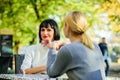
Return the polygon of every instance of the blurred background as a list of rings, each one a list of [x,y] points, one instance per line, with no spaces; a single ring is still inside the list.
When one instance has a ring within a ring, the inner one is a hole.
[[[84,13],[88,21],[89,30],[87,32],[91,38],[91,39],[97,43],[99,43],[101,37],[106,37],[108,45],[109,51],[110,62],[114,62],[116,63],[112,65],[115,66],[119,66],[116,68],[120,67],[119,62],[120,64],[120,0],[0,0],[0,55],[5,55],[6,53],[11,54],[19,54],[19,51],[24,50],[25,47],[30,45],[33,44],[39,43],[38,36],[38,31],[41,21],[47,18],[51,18],[57,21],[58,25],[59,25],[59,29],[61,33],[61,40],[64,40],[65,38],[62,31],[63,27],[63,19],[66,14],[71,11],[76,10],[80,11]],[[120,72],[120,70],[117,70],[117,72]],[[119,76],[120,74],[119,75],[116,76]]]

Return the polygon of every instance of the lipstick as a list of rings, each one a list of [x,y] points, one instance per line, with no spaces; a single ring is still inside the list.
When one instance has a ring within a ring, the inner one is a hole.
[[[47,36],[43,36],[44,39],[45,37],[45,39],[49,37]]]

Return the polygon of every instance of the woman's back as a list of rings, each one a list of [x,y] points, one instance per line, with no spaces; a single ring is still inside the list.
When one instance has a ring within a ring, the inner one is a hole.
[[[75,42],[74,42],[65,46],[63,46],[65,47],[61,49],[65,50],[69,50],[68,51],[66,54],[70,55],[72,59],[72,60],[69,65],[66,71],[67,71],[67,74],[70,79],[73,80],[73,79],[76,80],[80,79],[85,80],[90,79],[88,80],[92,79],[90,80],[96,80],[97,75],[101,75],[101,79],[100,78],[99,76],[99,80],[103,80],[102,79],[102,75],[104,78],[104,68],[102,55],[97,45],[95,45],[95,49],[93,50],[90,49],[85,46],[81,43],[77,41]],[[94,75],[93,78],[89,75]],[[67,56],[66,60],[68,58]]]

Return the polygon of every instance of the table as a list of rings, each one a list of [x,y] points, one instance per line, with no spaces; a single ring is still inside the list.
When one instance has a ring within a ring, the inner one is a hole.
[[[58,77],[60,78],[50,78],[46,75],[42,74],[0,74],[0,80],[67,80],[69,79],[65,79]]]

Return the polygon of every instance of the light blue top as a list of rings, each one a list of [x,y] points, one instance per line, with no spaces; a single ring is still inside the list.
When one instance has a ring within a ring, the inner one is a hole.
[[[50,77],[57,77],[63,74],[64,73],[66,73],[69,79],[70,80],[105,80],[104,66],[104,62],[102,56],[102,54],[98,46],[99,45],[94,44],[95,47],[94,50],[92,50],[85,46],[81,43],[77,41],[75,42],[74,42],[70,44],[63,46],[57,54],[58,55],[53,54],[55,53],[55,49],[51,48],[50,49],[48,55],[47,68],[47,72]]]

